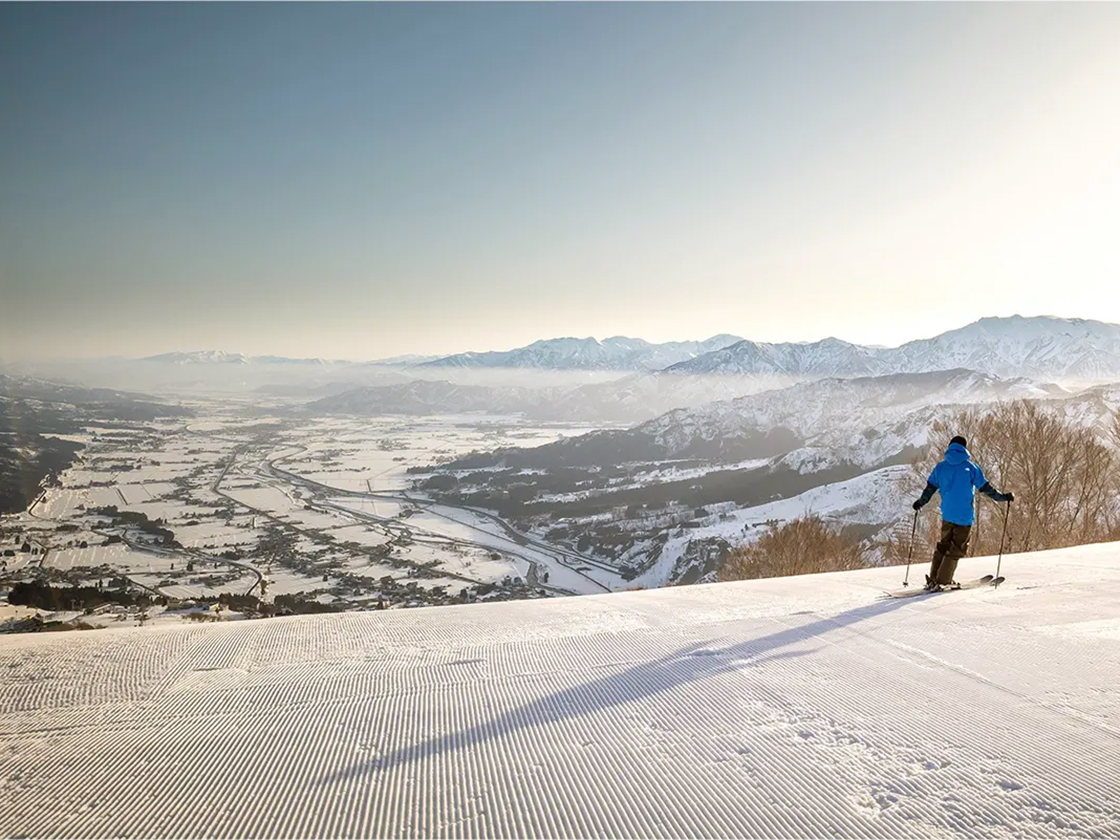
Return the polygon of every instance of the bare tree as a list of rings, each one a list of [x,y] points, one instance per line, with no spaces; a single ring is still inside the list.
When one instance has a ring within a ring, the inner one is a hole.
[[[726,558],[719,570],[719,581],[764,578],[863,568],[869,565],[864,551],[859,541],[841,532],[834,531],[819,517],[810,515],[773,527],[755,542],[737,549]]]
[[[952,435],[961,434],[968,438],[970,452],[995,487],[1015,494],[1015,503],[1009,508],[979,496],[971,550],[975,554],[996,554],[1004,531],[1004,516],[1008,516],[1005,550],[1032,551],[1103,541],[1120,537],[1120,454],[1098,432],[1072,421],[1056,409],[1036,401],[1022,400],[982,410],[969,409],[948,421],[935,423],[931,430],[931,447],[924,457],[915,461],[915,480],[923,481],[943,454],[944,446]],[[936,517],[922,516],[913,558],[927,557],[937,539]],[[891,562],[905,562],[909,533],[903,542],[901,527],[890,539],[887,555]],[[1120,447],[1120,413],[1111,431]]]

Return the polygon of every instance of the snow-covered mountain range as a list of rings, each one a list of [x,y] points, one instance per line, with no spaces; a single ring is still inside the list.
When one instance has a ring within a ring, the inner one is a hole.
[[[702,341],[654,343],[632,337],[544,339],[509,351],[469,352],[439,357],[397,357],[367,364],[432,371],[440,369],[503,369],[563,371],[663,371],[674,374],[759,375],[808,378],[869,376],[966,368],[1001,377],[1092,380],[1120,379],[1120,326],[1092,320],[1017,316],[984,318],[964,327],[892,348],[865,346],[833,338],[803,343],[763,343],[724,333]],[[235,365],[337,369],[357,364],[346,360],[298,359],[203,350],[160,354],[140,361],[181,366],[214,366]]]
[[[761,429],[786,429],[801,438],[883,428],[909,412],[930,406],[940,408],[1023,398],[1042,398],[1068,395],[1058,386],[1041,386],[1024,378],[1006,379],[963,369],[934,372],[853,378],[833,378],[815,381],[691,409],[679,409],[641,425],[636,429],[651,434],[670,454],[695,447],[698,440],[726,440]]]
[[[1012,316],[1007,318],[985,318],[964,327],[931,338],[909,342],[897,348],[866,347],[830,338],[811,343],[764,344],[747,340],[677,364],[667,370],[677,373],[753,374],[781,374],[805,376],[861,376],[895,373],[913,373],[960,368],[966,368],[1002,377],[1090,379],[1120,377],[1120,326],[1091,320]]]
[[[828,338],[814,343],[763,343],[746,340],[672,366],[665,372],[680,374],[708,373],[715,374],[782,374],[796,376],[866,376],[891,372],[888,366],[877,357],[876,353],[886,352],[856,345],[834,338]]]
[[[183,365],[198,365],[225,364],[248,365],[252,364],[263,365],[307,365],[318,366],[347,365],[352,363],[344,361],[335,361],[318,358],[291,358],[272,355],[253,356],[219,350],[201,350],[197,351],[173,352],[144,357],[138,361],[162,364]]]
[[[527,346],[508,351],[470,352],[451,355],[424,364],[435,367],[497,367],[563,369],[659,370],[680,362],[697,357],[742,341],[741,337],[730,335],[718,335],[703,341],[690,341],[655,344],[642,339],[617,336],[599,340],[592,338],[559,338],[537,341]]]

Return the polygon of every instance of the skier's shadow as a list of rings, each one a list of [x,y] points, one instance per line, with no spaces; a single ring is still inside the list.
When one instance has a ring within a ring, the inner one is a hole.
[[[784,649],[865,620],[886,615],[909,603],[911,599],[885,599],[831,616],[731,645],[712,648],[701,642],[693,643],[657,659],[638,663],[620,673],[612,673],[592,682],[571,687],[499,714],[489,720],[461,731],[433,737],[339,771],[325,778],[324,783],[329,784],[463,749],[522,730],[543,726],[654,695],[694,681],[776,660],[804,655],[813,651]]]

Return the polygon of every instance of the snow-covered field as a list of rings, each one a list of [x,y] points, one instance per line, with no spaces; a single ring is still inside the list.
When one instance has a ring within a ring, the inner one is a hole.
[[[51,551],[43,563],[44,567],[66,570],[107,566],[127,572],[132,571],[151,571],[153,562],[166,565],[174,561],[174,557],[168,558],[134,550],[124,544],[119,543],[111,545],[92,545],[84,549],[78,548],[67,548]]]
[[[515,536],[491,517],[425,501],[405,504],[405,495],[391,497],[409,486],[408,468],[482,449],[540,444],[588,431],[584,426],[562,425],[538,427],[508,416],[444,416],[412,418],[389,417],[364,419],[318,418],[286,434],[283,447],[269,453],[255,466],[247,466],[244,475],[270,476],[277,481],[306,480],[321,485],[312,490],[298,489],[300,503],[286,497],[283,503],[269,502],[263,491],[253,497],[271,513],[286,521],[318,528],[335,538],[372,546],[386,543],[388,531],[380,525],[351,526],[351,514],[392,520],[393,531],[408,531],[418,544],[394,553],[409,562],[434,563],[447,572],[476,580],[499,581],[506,577],[527,578],[530,562],[539,566],[553,589],[579,593],[602,591],[622,585],[621,577],[611,570],[584,565],[579,558]],[[299,505],[313,495],[321,496],[312,512]],[[367,495],[332,495],[331,490]],[[230,490],[231,495],[258,491]]]
[[[408,489],[407,468],[450,460],[474,451],[488,451],[503,447],[531,447],[590,432],[600,427],[573,424],[533,425],[520,418],[494,415],[437,415],[423,417],[315,418],[288,436],[288,440],[304,444],[299,449],[283,453],[274,461],[277,465],[314,481],[348,491],[367,492],[390,492]]]
[[[551,442],[589,429],[573,424],[538,425],[516,417],[482,415],[403,417],[285,419],[257,415],[249,422],[235,406],[215,402],[187,421],[150,424],[112,433],[95,427],[79,437],[86,445],[79,460],[24,513],[0,518],[0,550],[13,552],[0,560],[0,574],[13,580],[28,567],[42,565],[74,584],[102,577],[104,569],[83,576],[83,568],[104,563],[143,586],[173,598],[208,597],[227,591],[238,595],[256,588],[252,570],[229,581],[212,566],[192,572],[187,563],[225,555],[262,570],[266,597],[334,589],[339,597],[364,584],[344,580],[344,573],[394,581],[393,598],[417,601],[405,587],[443,587],[449,592],[493,586],[539,594],[542,586],[555,593],[605,591],[619,578],[608,570],[576,571],[582,559],[511,535],[503,522],[443,506],[423,511],[401,490],[410,486],[409,468],[480,449]],[[108,506],[133,514],[142,513],[183,547],[170,559],[138,554],[121,545],[108,552],[102,547],[111,535],[142,543],[152,538],[93,511]],[[290,551],[277,559],[265,543],[279,535]],[[29,553],[20,551],[25,540],[31,543]]]
[[[0,834],[29,836],[416,837],[1116,837],[1120,831],[1120,543],[1003,558],[1004,586],[905,599],[880,598],[901,583],[902,568],[571,598],[398,611],[2,637],[5,679],[0,686]],[[963,560],[961,578],[993,571],[993,557]]]

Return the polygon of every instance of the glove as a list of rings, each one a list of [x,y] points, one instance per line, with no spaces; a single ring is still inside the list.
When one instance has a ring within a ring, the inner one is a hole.
[[[1014,496],[1012,492],[1007,492],[1002,494],[1001,501],[1010,503],[1014,500]]]
[[[924,502],[920,499],[913,502],[912,506],[915,511],[919,511],[924,505]]]

